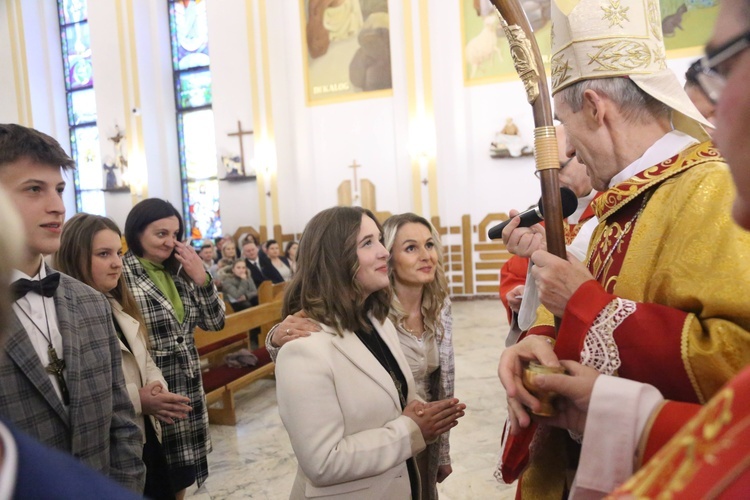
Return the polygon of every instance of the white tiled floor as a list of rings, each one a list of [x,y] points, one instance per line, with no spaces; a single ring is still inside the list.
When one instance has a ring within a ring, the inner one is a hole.
[[[456,396],[468,405],[466,415],[451,433],[451,452],[454,473],[439,488],[441,499],[449,500],[513,498],[515,487],[498,483],[492,475],[497,461],[501,433],[506,414],[505,395],[496,375],[497,364],[508,328],[505,312],[498,299],[454,302],[454,345],[456,365]],[[211,425],[213,452],[209,457],[210,476],[201,489],[190,489],[188,496],[196,500],[213,499],[242,499],[246,498],[274,500],[287,498],[296,472],[296,462],[276,407],[275,382],[269,379],[258,382],[238,393],[236,398],[239,422],[237,427]]]

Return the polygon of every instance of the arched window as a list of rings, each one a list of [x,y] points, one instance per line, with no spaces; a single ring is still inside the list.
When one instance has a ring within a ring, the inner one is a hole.
[[[212,104],[212,93],[206,9],[206,0],[169,0],[169,14],[177,119],[177,124],[184,219],[191,239],[212,238],[222,235],[219,209],[219,191],[217,175],[217,161]]]
[[[77,210],[102,215],[106,214],[102,189],[103,178],[92,67],[91,60],[91,51],[86,0],[58,0],[58,14],[60,29],[68,119],[70,134],[71,154],[77,165],[74,177]]]

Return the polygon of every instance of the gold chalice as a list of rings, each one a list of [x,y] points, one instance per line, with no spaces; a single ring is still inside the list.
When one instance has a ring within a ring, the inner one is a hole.
[[[550,417],[555,415],[556,411],[553,404],[556,397],[557,393],[539,388],[535,382],[535,378],[539,375],[554,374],[565,374],[565,368],[561,366],[559,367],[550,367],[534,362],[531,362],[524,368],[522,380],[524,387],[541,402],[541,406],[540,410],[536,412],[532,411],[532,413],[539,416]]]

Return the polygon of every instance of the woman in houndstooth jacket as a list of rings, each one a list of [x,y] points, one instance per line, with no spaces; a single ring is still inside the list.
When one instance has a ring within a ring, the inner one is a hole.
[[[168,201],[151,198],[136,204],[128,215],[125,226],[125,236],[129,249],[123,258],[124,267],[123,274],[140,308],[148,329],[153,358],[174,393],[186,395],[193,410],[188,417],[164,428],[162,444],[170,467],[170,476],[178,498],[184,496],[185,489],[197,480],[199,487],[208,475],[206,456],[212,447],[208,433],[208,418],[201,378],[199,357],[194,344],[193,332],[196,326],[214,332],[223,328],[225,316],[224,306],[209,275],[206,271],[200,258],[191,246],[182,242],[184,227],[180,214]]]

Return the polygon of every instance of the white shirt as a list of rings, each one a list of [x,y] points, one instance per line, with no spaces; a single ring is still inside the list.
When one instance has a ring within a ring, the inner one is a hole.
[[[643,155],[612,178],[609,184],[610,188],[622,182],[627,180],[643,171],[668,159],[674,156],[685,149],[700,142],[694,138],[677,130],[673,130],[665,135],[645,151]]]
[[[18,452],[16,444],[10,431],[1,421],[0,423],[0,442],[2,445],[2,458],[0,461],[0,500],[12,500],[17,480],[18,460]]]
[[[47,336],[51,337],[51,342],[57,353],[58,358],[63,359],[63,342],[59,327],[59,323],[53,297],[44,297],[34,292],[29,292],[13,304],[13,310],[26,331],[43,367],[46,367],[49,363]],[[46,269],[43,263],[37,276],[31,277],[16,269],[13,270],[12,281],[20,279],[28,279],[36,282],[46,277]],[[55,374],[49,374],[50,381],[58,396],[62,401],[62,394]]]

